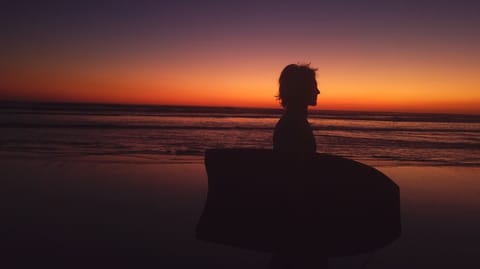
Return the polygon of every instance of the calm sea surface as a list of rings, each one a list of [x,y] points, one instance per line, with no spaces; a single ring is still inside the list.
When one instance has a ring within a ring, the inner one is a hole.
[[[245,147],[272,148],[272,131],[282,111],[273,109],[251,109],[227,108],[105,105],[63,104],[29,104],[7,103],[0,108],[0,157],[5,158],[39,158],[49,160],[99,160],[120,159],[138,162],[202,162],[204,150],[210,148]],[[309,120],[314,130],[318,151],[339,155],[376,165],[439,165],[480,167],[480,116],[460,115],[349,112],[327,111],[311,111]]]

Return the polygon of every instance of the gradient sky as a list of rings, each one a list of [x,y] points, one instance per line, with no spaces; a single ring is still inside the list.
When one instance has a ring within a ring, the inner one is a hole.
[[[278,86],[277,79],[282,68],[289,63],[309,63],[318,69],[317,76],[320,91],[318,109],[333,109],[470,113],[480,114],[480,1],[385,1],[173,1],[9,1],[5,1],[0,12],[0,99],[19,100],[162,104],[279,107],[275,97]]]

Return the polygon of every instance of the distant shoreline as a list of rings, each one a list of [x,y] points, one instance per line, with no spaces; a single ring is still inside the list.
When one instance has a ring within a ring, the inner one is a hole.
[[[160,113],[167,112],[210,113],[214,112],[244,114],[251,113],[274,114],[282,114],[283,108],[251,107],[220,106],[184,105],[145,104],[108,103],[98,102],[64,102],[40,101],[0,100],[0,112],[13,109],[26,110],[30,110],[34,111],[39,110],[68,111],[78,111],[82,112],[89,111],[103,111],[107,112],[111,111],[134,112],[156,112]],[[480,114],[452,113],[416,112],[386,111],[350,110],[339,110],[317,109],[311,108],[309,113],[312,115],[324,114],[347,115],[354,115],[360,113],[363,115],[384,115],[397,116],[399,115],[424,116],[430,119],[433,117],[438,119],[442,117],[461,117],[473,122],[480,122]]]

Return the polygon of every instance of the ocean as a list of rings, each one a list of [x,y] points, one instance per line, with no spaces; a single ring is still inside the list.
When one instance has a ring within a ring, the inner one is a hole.
[[[44,103],[24,103],[4,102],[0,109],[0,157],[5,158],[24,158],[57,161],[72,160],[180,163],[202,163],[205,148],[272,148],[272,131],[282,113],[282,109],[265,109],[212,107],[80,104]],[[309,114],[309,121],[313,129],[317,144],[317,151],[346,157],[377,166],[427,165],[432,166],[457,166],[480,167],[480,116],[470,115],[329,111],[312,110]]]
[[[272,131],[282,113],[282,109],[268,109],[80,104],[24,103],[2,102],[0,106],[0,154],[2,221],[0,228],[6,232],[1,245],[5,257],[10,257],[15,263],[35,261],[24,257],[46,257],[56,262],[61,254],[76,253],[75,260],[89,262],[100,252],[110,264],[123,265],[124,254],[135,255],[137,263],[163,268],[266,268],[272,253],[257,252],[204,242],[195,238],[195,230],[208,194],[208,177],[203,162],[204,149],[235,147],[272,148]],[[314,130],[318,151],[344,156],[373,166],[390,178],[399,186],[401,196],[402,236],[394,242],[376,251],[374,255],[329,258],[330,269],[361,268],[368,259],[368,268],[480,268],[478,255],[480,216],[477,211],[480,206],[480,116],[399,113],[325,111],[310,111],[309,120]]]

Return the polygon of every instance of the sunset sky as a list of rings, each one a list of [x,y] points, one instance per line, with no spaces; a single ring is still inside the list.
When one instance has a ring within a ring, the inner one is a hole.
[[[0,12],[0,100],[56,101],[149,104],[260,107],[279,107],[275,97],[278,86],[277,77],[284,66],[291,63],[309,63],[318,69],[317,78],[321,93],[317,109],[362,110],[464,113],[480,114],[480,1],[447,1],[441,0],[387,1],[191,1],[174,0],[170,1],[47,1],[6,1]]]

